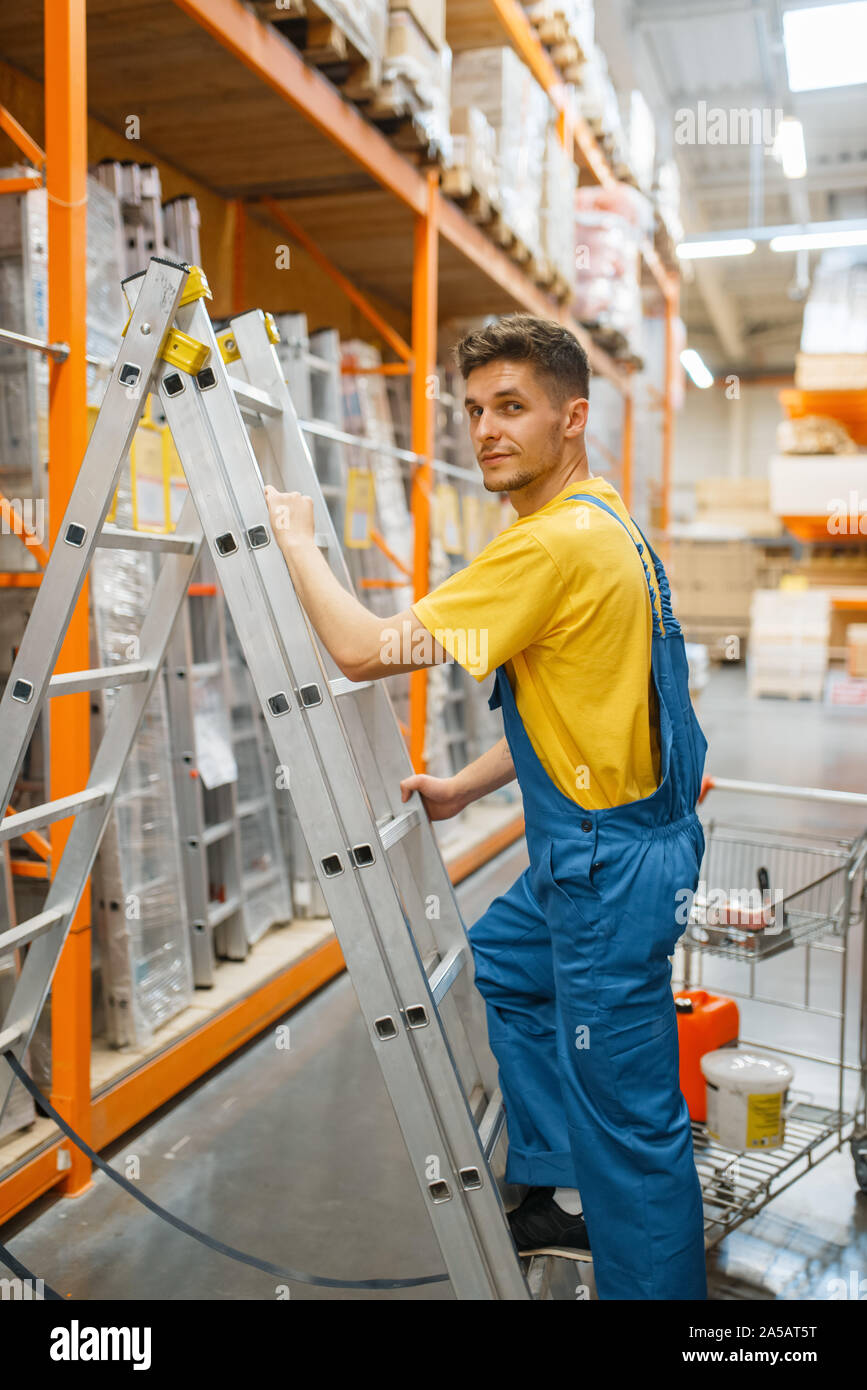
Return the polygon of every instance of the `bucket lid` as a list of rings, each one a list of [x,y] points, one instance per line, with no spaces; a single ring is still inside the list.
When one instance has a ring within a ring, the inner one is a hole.
[[[794,1078],[794,1072],[788,1064],[776,1058],[751,1050],[740,1050],[732,1048],[724,1048],[705,1054],[700,1059],[702,1071],[707,1080],[718,1086],[746,1093],[772,1093],[785,1090]]]

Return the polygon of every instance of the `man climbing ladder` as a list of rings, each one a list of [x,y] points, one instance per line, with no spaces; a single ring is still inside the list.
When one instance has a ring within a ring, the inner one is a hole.
[[[530,1188],[509,1222],[520,1253],[544,1251],[593,1260],[600,1298],[705,1299],[702,1206],[687,1109],[679,1088],[677,1031],[669,960],[678,937],[677,893],[696,889],[705,839],[695,810],[707,745],[689,700],[685,650],[663,567],[609,483],[590,473],[584,441],[588,409],[588,363],[577,340],[558,324],[521,314],[505,317],[460,341],[455,355],[466,382],[470,432],[487,491],[507,493],[518,517],[461,571],[388,622],[373,616],[337,581],[315,546],[312,499],[298,493],[266,492],[274,530],[299,598],[330,655],[350,681],[372,680],[454,657],[480,681],[496,670],[490,706],[503,708],[505,738],[452,779],[413,775],[400,783],[405,798],[417,789],[432,820],[452,816],[473,800],[517,777],[523,797],[530,866],[470,930],[478,988],[486,1001],[490,1042],[497,1059],[509,1133],[508,1181]]]

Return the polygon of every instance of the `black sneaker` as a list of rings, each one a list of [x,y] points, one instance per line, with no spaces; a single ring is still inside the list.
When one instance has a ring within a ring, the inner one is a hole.
[[[549,1254],[588,1262],[592,1260],[586,1226],[582,1215],[575,1216],[563,1211],[553,1199],[554,1188],[537,1188],[531,1190],[519,1207],[507,1214],[512,1235],[520,1255]]]

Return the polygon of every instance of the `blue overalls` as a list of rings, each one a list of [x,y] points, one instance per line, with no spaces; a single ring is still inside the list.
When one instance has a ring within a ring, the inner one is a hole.
[[[648,543],[660,594],[661,620],[642,547],[608,504],[587,493],[574,499],[603,508],[623,526],[642,559],[653,611],[652,676],[659,707],[660,785],[651,796],[620,806],[586,811],[564,794],[549,776],[528,739],[504,666],[498,667],[490,708],[502,706],[506,736],[522,792],[530,865],[505,895],[498,897],[470,931],[477,986],[485,999],[491,1047],[498,1061],[509,1136],[507,1181],[517,1184],[576,1187],[580,1190],[600,1299],[706,1299],[706,1284],[701,1191],[694,1160],[688,1109],[679,1087],[678,1038],[669,959],[684,928],[676,920],[678,890],[696,891],[705,838],[696,811],[707,745],[689,698],[687,658],[663,565]]]

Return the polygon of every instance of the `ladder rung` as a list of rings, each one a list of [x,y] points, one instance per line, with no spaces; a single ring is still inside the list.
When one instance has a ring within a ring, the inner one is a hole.
[[[325,551],[329,550],[331,547],[331,542],[329,534],[317,532],[313,538],[318,549]]]
[[[275,881],[280,877],[280,869],[275,866],[268,869],[254,871],[243,875],[243,889],[246,896],[256,892],[262,888]]]
[[[278,416],[283,413],[281,406],[266,392],[229,374],[228,381],[240,407],[252,413]]]
[[[237,802],[236,813],[239,819],[244,818],[265,808],[268,803],[268,799],[265,795],[260,797],[252,798]]]
[[[68,909],[64,908],[55,908],[41,913],[0,934],[0,954],[17,949],[47,932],[65,917]]]
[[[336,371],[336,364],[309,351],[303,352],[303,359],[308,367],[321,372],[330,374]]]
[[[380,839],[383,849],[387,850],[402,839],[408,832],[421,823],[418,809],[414,808],[392,819],[379,828]]]
[[[234,830],[235,822],[232,820],[226,820],[207,827],[201,834],[200,839],[204,845],[209,846],[226,837]]]
[[[258,731],[255,723],[238,729],[233,729],[231,736],[233,744],[249,740],[256,737]]]
[[[240,906],[240,899],[237,895],[224,902],[212,902],[208,908],[208,921],[210,926],[216,926],[233,914]]]
[[[36,829],[66,818],[83,808],[98,805],[105,800],[107,792],[100,788],[87,788],[83,791],[61,798],[4,818],[0,823],[0,842],[14,838],[30,830]]]
[[[151,672],[151,668],[146,662],[124,663],[113,666],[75,672],[63,673],[52,676],[49,682],[48,692],[51,697],[78,692],[117,687],[146,680]]]
[[[429,976],[429,984],[435,1003],[439,1003],[464,968],[467,962],[467,953],[464,947],[459,946],[452,948]]]
[[[20,1026],[12,1026],[0,1031],[0,1053],[5,1052],[19,1041],[23,1033],[23,1028]]]
[[[486,1108],[478,1127],[479,1137],[486,1159],[490,1158],[499,1139],[505,1119],[505,1113],[501,1093],[498,1088],[492,1096]]]
[[[211,678],[219,675],[223,672],[223,667],[221,661],[211,661],[209,662],[197,662],[192,664],[191,671],[195,677],[204,678]]]
[[[337,697],[349,694],[353,694],[360,691],[371,688],[374,682],[367,680],[358,682],[354,682],[346,678],[341,677],[329,680],[329,685],[333,695]]]
[[[132,529],[104,526],[96,544],[101,548],[109,548],[155,550],[177,553],[192,553],[198,543],[197,539],[172,533],[160,533],[144,532]]]

